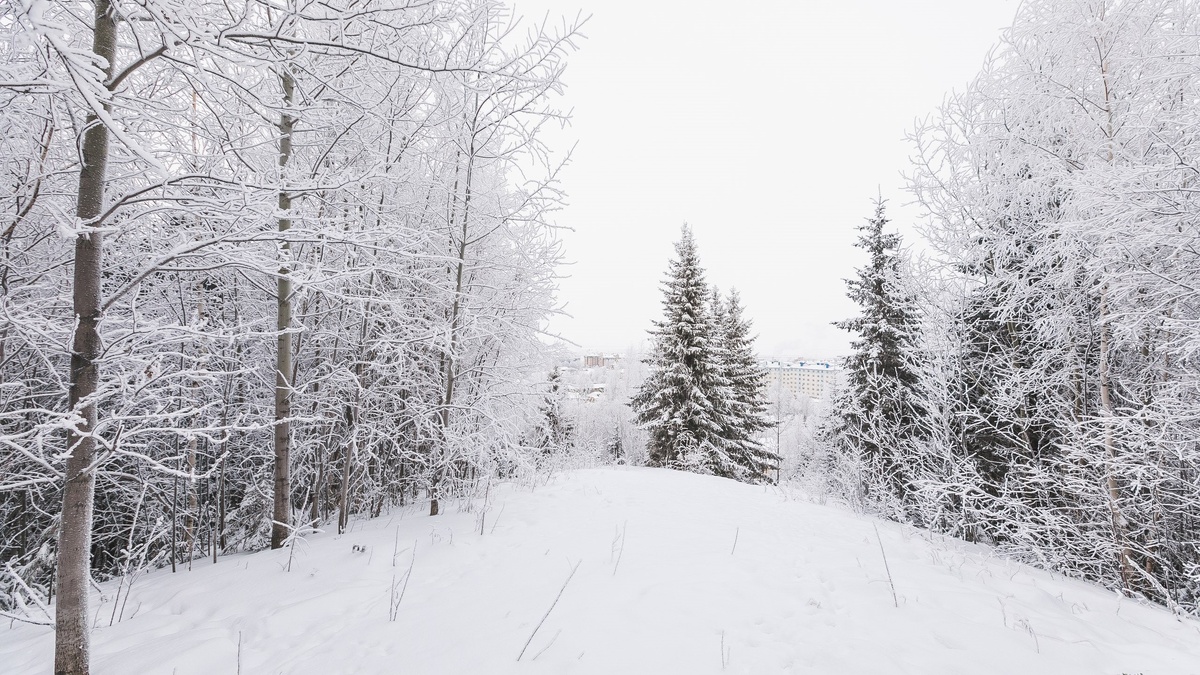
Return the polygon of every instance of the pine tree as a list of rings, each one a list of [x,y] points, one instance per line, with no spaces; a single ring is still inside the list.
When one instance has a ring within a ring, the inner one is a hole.
[[[627,459],[620,427],[616,426],[612,431],[605,444],[605,449],[609,459],[614,463],[618,465],[626,465]]]
[[[856,279],[847,280],[848,296],[862,309],[859,317],[834,323],[839,328],[857,333],[859,338],[852,342],[853,353],[847,360],[847,385],[836,400],[830,423],[823,432],[838,453],[860,463],[860,490],[895,517],[909,518],[913,515],[907,507],[913,488],[909,472],[902,458],[902,445],[913,437],[919,416],[912,393],[918,380],[910,359],[915,351],[918,324],[914,297],[904,289],[902,278],[902,239],[898,233],[886,233],[885,201],[879,200],[872,218],[859,228],[862,233],[856,245],[870,255],[867,265],[858,269]]]
[[[652,352],[645,361],[650,368],[649,376],[631,402],[637,421],[649,431],[648,464],[740,479],[750,478],[750,468],[737,463],[726,436],[730,391],[721,354],[722,343],[711,306],[711,292],[705,280],[691,231],[685,225],[680,241],[676,243],[676,259],[671,261],[664,286],[663,319],[654,323]]]
[[[563,408],[564,393],[562,389],[561,374],[557,367],[550,372],[548,380],[549,389],[540,408],[541,416],[540,423],[534,433],[534,445],[547,455],[559,453],[569,449],[574,445],[575,429],[573,422],[565,415]]]
[[[771,471],[778,469],[780,458],[776,453],[766,449],[759,439],[761,433],[773,425],[768,418],[766,393],[766,372],[759,366],[753,347],[750,321],[744,317],[740,296],[736,290],[731,290],[727,300],[720,305],[720,333],[723,344],[724,370],[729,389],[728,401],[730,406],[725,434],[736,462],[747,469],[750,476],[765,479]]]

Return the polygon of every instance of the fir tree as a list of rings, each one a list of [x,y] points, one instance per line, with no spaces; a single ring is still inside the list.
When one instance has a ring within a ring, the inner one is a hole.
[[[902,239],[898,233],[886,233],[885,201],[876,201],[875,215],[859,228],[862,233],[856,245],[870,255],[867,265],[858,269],[856,279],[847,280],[848,296],[862,309],[859,317],[835,323],[841,329],[858,333],[858,339],[852,342],[852,354],[847,360],[847,385],[836,400],[830,425],[824,430],[836,451],[860,462],[862,483],[859,487],[874,501],[899,518],[913,517],[905,505],[909,502],[912,489],[911,478],[901,457],[903,443],[913,437],[919,416],[912,393],[918,379],[910,364],[916,342],[917,321],[914,297],[904,289],[902,278]]]
[[[610,460],[614,463],[620,465],[625,465],[627,461],[621,429],[619,424],[614,427],[605,444],[605,449]]]
[[[570,449],[574,444],[575,432],[574,423],[565,416],[563,409],[564,394],[562,390],[561,373],[557,367],[550,372],[548,380],[549,388],[540,410],[541,414],[540,423],[534,433],[533,444],[547,455],[558,453]]]
[[[649,431],[648,465],[679,468],[711,474],[724,455],[720,424],[714,398],[719,397],[724,386],[720,364],[713,353],[712,326],[709,309],[709,292],[690,228],[684,226],[681,238],[675,245],[676,259],[669,263],[667,279],[664,284],[663,320],[654,322],[652,351],[645,361],[651,371],[631,403],[637,420]]]
[[[728,402],[730,407],[727,418],[725,435],[737,463],[746,468],[750,476],[766,478],[770,472],[778,469],[780,458],[776,453],[766,449],[759,440],[761,433],[772,426],[767,414],[766,385],[766,372],[759,366],[753,346],[750,321],[744,317],[739,293],[734,289],[720,306],[720,332],[723,345],[724,371],[729,390]]]
[[[664,286],[663,319],[654,323],[652,352],[645,361],[650,368],[649,376],[631,402],[637,421],[649,431],[648,464],[746,480],[755,478],[754,467],[739,463],[736,445],[729,439],[731,400],[731,389],[727,380],[719,318],[713,316],[711,292],[705,280],[691,231],[685,225],[680,241],[676,243],[676,259],[671,261]]]

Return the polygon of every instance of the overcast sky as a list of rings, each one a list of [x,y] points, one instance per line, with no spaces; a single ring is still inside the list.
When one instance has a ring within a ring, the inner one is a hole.
[[[683,222],[692,225],[709,281],[724,289],[736,287],[755,326],[760,354],[786,356],[833,357],[847,352],[849,336],[829,324],[854,314],[842,283],[863,260],[852,244],[878,190],[889,200],[898,228],[911,238],[916,211],[902,185],[911,149],[904,138],[916,119],[930,114],[953,88],[960,89],[972,78],[1016,10],[1016,0],[763,0],[745,3],[709,0],[515,0],[516,11],[529,17],[591,15],[580,50],[569,59],[565,105],[574,111],[573,123],[556,146],[574,139],[579,143],[564,180],[571,204],[554,219],[574,231],[563,233],[569,260],[559,296],[570,316],[555,318],[549,328],[586,348],[621,351],[644,340],[651,320],[661,314],[660,284]]]

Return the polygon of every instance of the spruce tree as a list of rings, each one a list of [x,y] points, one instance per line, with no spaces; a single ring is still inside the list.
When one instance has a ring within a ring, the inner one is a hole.
[[[605,444],[605,449],[610,460],[617,465],[622,465],[626,463],[626,454],[620,426],[618,425],[614,427]]]
[[[710,290],[706,282],[690,229],[684,225],[680,241],[676,243],[676,259],[671,261],[664,286],[663,319],[654,323],[652,351],[645,361],[650,369],[649,375],[631,402],[637,422],[649,431],[648,464],[740,479],[750,478],[750,469],[736,461],[727,437],[730,389],[726,379],[718,320],[713,316]]]
[[[721,303],[720,322],[725,377],[729,388],[728,402],[730,407],[726,425],[726,437],[736,462],[747,469],[749,476],[757,478],[767,478],[771,472],[778,469],[780,458],[776,453],[765,448],[759,440],[761,433],[772,426],[767,414],[766,383],[766,372],[759,366],[753,346],[750,321],[744,317],[740,295],[733,289],[725,302]]]
[[[548,379],[549,389],[540,408],[541,416],[539,424],[534,433],[533,444],[546,455],[555,454],[566,450],[574,446],[575,431],[574,424],[565,414],[563,408],[564,393],[562,387],[560,370],[556,367],[551,372]]]
[[[830,424],[823,431],[835,450],[859,462],[862,469],[860,488],[871,501],[883,506],[895,517],[906,519],[914,516],[907,507],[913,487],[910,474],[902,458],[904,444],[914,437],[919,414],[912,393],[918,379],[911,366],[916,343],[918,325],[914,297],[904,289],[902,278],[902,239],[898,233],[886,233],[885,201],[876,201],[875,215],[859,228],[862,233],[856,245],[869,254],[868,263],[857,270],[856,278],[847,280],[848,296],[862,309],[859,317],[835,323],[841,329],[857,333],[859,337],[852,342],[852,354],[847,360],[847,384],[836,400]]]

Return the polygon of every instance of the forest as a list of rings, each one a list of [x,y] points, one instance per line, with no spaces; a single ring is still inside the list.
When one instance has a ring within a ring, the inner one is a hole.
[[[522,433],[537,399],[523,367],[550,312],[560,244],[547,216],[562,199],[557,173],[568,158],[540,143],[542,127],[564,121],[554,102],[578,26],[519,24],[499,2],[54,2],[5,2],[0,93],[0,143],[5,177],[0,249],[0,606],[6,617],[54,600],[62,672],[82,672],[86,661],[86,597],[90,578],[284,543],[320,522],[380,511],[416,498],[428,499],[435,515],[442,495],[457,494],[481,475],[516,471],[524,461]]]
[[[890,517],[971,541],[989,543],[1017,559],[1093,581],[1189,614],[1200,610],[1200,418],[1200,362],[1197,358],[1198,217],[1200,58],[1194,46],[1200,11],[1196,2],[1026,2],[982,73],[914,129],[910,188],[926,214],[920,247],[907,247],[889,227],[884,203],[862,227],[859,245],[870,258],[848,285],[863,314],[842,325],[859,336],[847,364],[850,380],[823,425],[816,461],[836,492]]]
[[[708,286],[686,227],[664,285],[664,317],[651,328],[649,353],[594,406],[566,402],[547,330],[566,256],[554,215],[567,201],[561,174],[571,154],[545,140],[571,116],[559,108],[567,59],[579,47],[584,20],[525,20],[500,0],[4,0],[0,29],[0,618],[55,627],[57,673],[88,673],[88,595],[96,583],[241,552],[288,547],[311,534],[418,503],[432,517],[503,482],[601,463],[646,464],[764,484],[801,484],[815,496],[938,534],[994,546],[1003,555],[1193,615],[1200,610],[1200,301],[1200,49],[1200,3],[1195,0],[1026,0],[978,75],[912,129],[908,188],[922,212],[914,241],[895,233],[884,198],[859,230],[864,263],[847,287],[861,313],[838,324],[854,337],[843,390],[821,405],[771,399],[754,352],[750,305]]]

